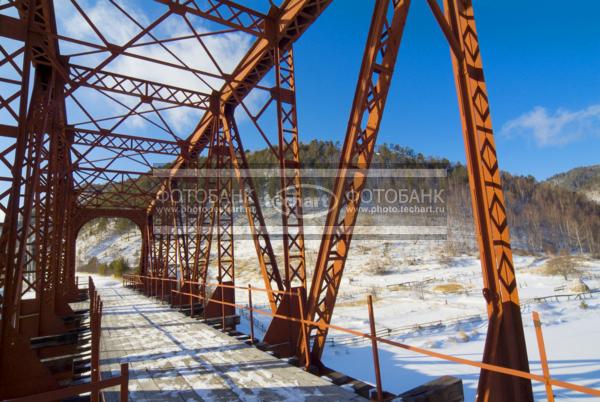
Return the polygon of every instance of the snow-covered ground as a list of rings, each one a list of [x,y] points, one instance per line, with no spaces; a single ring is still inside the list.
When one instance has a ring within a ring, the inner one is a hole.
[[[479,260],[471,255],[451,258],[452,263],[445,268],[424,262],[410,269],[406,275],[399,273],[364,278],[353,276],[353,282],[368,283],[381,291],[375,304],[375,314],[378,330],[389,328],[393,334],[390,338],[406,344],[481,362],[487,328],[484,303],[481,293],[481,278]],[[541,275],[535,271],[545,260],[516,256],[515,261],[519,283],[525,333],[532,372],[542,374],[538,350],[531,314],[532,310],[541,313],[546,348],[552,377],[594,388],[600,388],[600,294],[585,300],[586,308],[579,300],[539,303],[532,298],[560,294],[572,293],[568,288],[555,292],[565,282],[562,277]],[[379,351],[385,389],[399,393],[442,375],[454,375],[462,378],[465,386],[466,400],[474,400],[479,370],[427,357],[382,344]],[[366,342],[349,343],[348,334],[332,333],[323,359],[326,364],[346,373],[371,382],[375,380],[372,365],[357,365],[355,361],[372,361],[371,346]],[[345,307],[343,302],[336,307],[333,323],[368,332],[368,317],[366,304]],[[586,261],[583,267],[592,279],[585,279],[585,283],[592,289],[598,289],[600,273],[600,261]],[[431,291],[439,284],[458,283],[467,284],[468,294],[444,294]],[[387,285],[420,278],[436,278],[425,284],[422,291],[394,287],[390,290]],[[600,400],[566,390],[554,388],[558,400]],[[536,400],[545,400],[544,386],[539,383],[535,385]],[[427,326],[423,329],[416,328],[416,324],[424,324],[441,319],[441,324]]]
[[[440,244],[429,242],[401,242],[392,246],[366,242],[354,247],[362,247],[362,253],[349,257],[332,323],[343,327],[369,332],[368,312],[365,301],[368,294],[375,295],[375,316],[378,330],[383,336],[406,344],[481,362],[487,328],[485,303],[481,291],[482,284],[480,263],[477,256],[467,255],[444,257],[440,252]],[[542,275],[541,270],[548,258],[537,256],[515,256],[525,333],[532,373],[542,374],[536,338],[531,316],[532,310],[541,313],[546,348],[552,376],[558,379],[598,389],[600,385],[600,293],[588,295],[583,306],[581,300],[560,298],[560,301],[538,302],[535,298],[564,294],[573,294],[572,286],[579,281],[562,277]],[[443,375],[454,375],[463,379],[466,400],[474,400],[479,373],[478,369],[420,355],[386,345],[380,345],[380,358],[384,388],[392,392],[400,393]],[[331,331],[323,359],[325,364],[337,370],[369,382],[375,382],[370,343],[340,332]],[[582,259],[580,269],[584,272],[583,281],[592,290],[600,288],[600,260]],[[554,388],[558,400],[594,401],[600,399],[558,388]],[[542,383],[535,383],[536,400],[546,400]],[[259,315],[254,315],[259,322],[258,330],[268,327],[268,320]],[[465,288],[455,293],[445,293],[449,286],[461,285]],[[373,262],[380,260],[387,261],[383,268]]]
[[[487,328],[485,303],[481,293],[482,283],[480,263],[476,255],[450,255],[445,241],[362,241],[354,241],[344,274],[333,318],[334,324],[368,333],[367,294],[374,295],[377,328],[384,336],[407,344],[481,362]],[[549,276],[541,273],[548,256],[516,256],[515,261],[531,370],[541,375],[539,356],[531,314],[535,310],[541,313],[545,342],[552,376],[558,379],[600,389],[600,293],[591,295],[582,306],[581,300],[552,300],[542,303],[533,299],[558,294],[574,293],[572,277],[567,281],[561,276]],[[384,389],[400,393],[442,375],[461,376],[465,386],[466,400],[474,400],[479,369],[442,361],[380,344],[380,357]],[[370,343],[355,339],[347,334],[331,331],[323,359],[326,365],[352,376],[374,383]],[[259,272],[253,242],[239,239],[235,244],[236,282],[241,285],[251,284],[255,287],[265,287]],[[116,256],[133,256],[139,245],[139,238],[105,238],[94,246],[94,238],[84,240],[85,255],[111,260]],[[579,261],[583,281],[591,290],[600,289],[600,261],[585,257]],[[598,399],[555,387],[558,400],[593,401]],[[312,277],[311,270],[315,263],[318,240],[306,240],[308,277]],[[255,313],[257,336],[268,326],[268,318]],[[258,292],[253,292],[254,306],[266,306],[266,298]],[[545,400],[543,384],[535,384],[536,400]],[[282,254],[281,241],[273,241],[277,256]],[[248,329],[247,316],[241,311],[243,319],[241,329]],[[247,298],[246,292],[239,292],[237,298],[242,304]]]

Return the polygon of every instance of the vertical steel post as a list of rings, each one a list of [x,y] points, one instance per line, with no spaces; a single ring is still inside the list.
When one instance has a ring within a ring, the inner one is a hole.
[[[371,338],[372,350],[374,366],[376,382],[377,395],[378,401],[383,401],[383,394],[380,368],[378,351],[376,327],[375,322],[372,299],[372,295],[368,295],[367,300],[368,307],[369,319]]]
[[[224,284],[220,283],[217,286],[220,288],[221,292],[220,291],[221,299],[221,306],[222,326],[222,331],[225,332],[226,330],[226,326],[225,309],[225,305],[224,290],[223,285]]]
[[[17,136],[15,147],[15,155],[12,170],[12,183],[5,217],[2,229],[2,237],[0,253],[0,272],[2,273],[4,289],[2,308],[2,336],[0,340],[0,350],[3,354],[0,358],[0,375],[10,365],[6,360],[10,355],[9,350],[11,341],[10,336],[15,336],[18,331],[18,322],[17,317],[20,306],[20,293],[22,277],[22,269],[15,265],[17,248],[19,240],[19,217],[23,169],[28,142],[28,125],[27,112],[29,97],[29,86],[31,66],[32,43],[29,32],[24,44],[18,117]],[[35,7],[29,7],[26,16],[26,23],[29,29],[33,26]],[[3,385],[0,379],[0,393]]]
[[[483,358],[484,362],[529,372],[529,365],[519,304],[519,300],[500,174],[496,153],[486,85],[484,78],[482,61],[471,0],[444,0],[445,16],[462,53],[458,55],[451,51],[457,93],[461,115],[475,226],[478,234],[478,241],[484,281],[484,296],[488,305],[489,324]],[[482,369],[480,377],[477,397],[479,401],[534,401],[530,380],[490,372]]]
[[[122,363],[120,367],[121,384],[120,385],[120,402],[128,402],[128,393],[129,371],[129,364],[127,363]]]
[[[194,283],[190,283],[188,291],[189,291],[189,295],[190,311],[190,318],[193,318],[194,316],[194,290],[196,287]]]
[[[277,107],[278,135],[278,151],[282,212],[283,243],[285,276],[284,277],[285,290],[289,291],[294,285],[306,288],[305,255],[301,180],[297,110],[296,103],[296,82],[293,52],[292,48],[286,51],[277,46],[275,50],[275,64],[276,86],[273,92]]]
[[[308,335],[307,326],[305,319],[304,305],[302,297],[301,288],[296,289],[297,294],[299,309],[299,316],[301,328],[301,341],[303,341],[304,359],[305,368],[308,372],[311,364],[311,358],[309,346],[309,339]],[[287,291],[290,292],[291,290]]]
[[[538,347],[544,378],[545,388],[548,402],[554,402],[554,396],[552,386],[550,382],[550,374],[546,351],[542,331],[542,324],[538,312],[534,312],[532,313]]]
[[[252,292],[252,288],[250,284],[248,284],[248,295],[249,311],[250,331],[251,340],[251,344],[254,344],[255,335],[254,334],[254,326],[253,311]]]
[[[221,124],[222,120],[219,117],[215,117],[214,125],[215,129],[215,140],[213,152],[216,152],[217,184],[217,198],[216,203],[217,225],[217,258],[219,273],[219,283],[228,282],[234,283],[235,274],[234,257],[233,228],[233,206],[232,191],[233,187],[232,168],[232,159],[230,153],[230,149],[225,130]],[[221,293],[224,294],[224,289],[221,287]]]

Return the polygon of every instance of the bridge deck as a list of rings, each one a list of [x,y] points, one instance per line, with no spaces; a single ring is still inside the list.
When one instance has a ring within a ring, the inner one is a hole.
[[[365,401],[360,397],[325,380],[305,372],[255,348],[251,347],[204,324],[170,309],[166,306],[113,282],[97,283],[104,304],[102,324],[101,357],[102,376],[119,375],[119,363],[130,362],[130,400],[222,401]],[[104,393],[107,400],[118,400],[118,388]]]

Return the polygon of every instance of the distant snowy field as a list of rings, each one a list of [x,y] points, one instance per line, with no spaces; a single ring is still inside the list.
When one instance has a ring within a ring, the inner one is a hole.
[[[485,319],[468,319],[472,316],[485,315],[485,306],[481,291],[481,278],[479,260],[474,257],[463,256],[452,259],[455,263],[444,269],[424,263],[413,268],[423,277],[436,277],[435,281],[425,285],[425,291],[420,295],[410,291],[384,291],[375,305],[376,328],[396,328],[439,320],[459,321],[422,330],[415,328],[390,337],[406,344],[472,360],[481,361],[487,327]],[[529,358],[532,372],[542,374],[531,311],[538,311],[541,315],[544,338],[552,376],[558,379],[598,389],[600,382],[600,294],[585,300],[587,308],[582,308],[580,300],[540,303],[533,302],[533,298],[559,294],[573,293],[568,289],[554,292],[565,282],[563,278],[539,275],[532,272],[543,262],[532,257],[516,256],[515,260]],[[474,400],[479,373],[478,369],[435,359],[385,345],[380,345],[380,357],[384,388],[399,393],[443,375],[461,376],[465,387],[466,400]],[[334,333],[325,353],[324,360],[326,364],[348,374],[375,383],[372,365],[355,363],[358,361],[372,362],[371,348],[368,342],[336,345],[335,339],[348,342],[347,334]],[[345,308],[343,304],[335,309],[333,323],[343,326],[349,326],[368,333],[368,318],[366,305]],[[471,283],[472,287],[468,295],[460,294],[449,295],[426,292],[443,280],[454,283]],[[377,282],[382,286],[406,280],[400,273],[379,277],[354,278],[354,282]],[[554,388],[557,400],[598,401],[597,397],[588,397],[565,389]],[[600,261],[587,261],[585,269],[593,276],[600,277]],[[546,400],[544,388],[541,383],[535,384],[536,400]],[[596,279],[584,279],[590,289],[597,289],[600,281]],[[412,279],[416,276],[413,272],[407,276]]]
[[[378,331],[387,331],[384,336],[407,344],[477,361],[481,360],[487,326],[485,318],[485,303],[481,293],[482,281],[479,259],[473,255],[448,255],[444,241],[411,241],[389,242],[363,240],[353,242],[333,318],[336,325],[368,332],[366,295],[373,294],[375,302],[375,315]],[[580,300],[537,302],[533,298],[575,293],[573,279],[565,281],[563,277],[542,275],[540,269],[548,258],[541,256],[514,256],[530,363],[532,372],[542,374],[531,313],[536,310],[541,314],[545,342],[552,376],[561,380],[600,389],[600,292],[585,299],[586,309]],[[380,345],[380,358],[384,389],[400,393],[442,375],[460,376],[465,386],[466,400],[474,400],[479,373],[478,369],[418,355],[401,349]],[[358,340],[346,334],[331,331],[323,359],[325,364],[339,371],[372,383],[374,378],[370,343]],[[78,258],[85,263],[94,254],[104,263],[120,256],[134,259],[139,248],[139,234],[133,233],[101,239],[90,237],[78,241]],[[236,241],[236,282],[241,285],[251,284],[256,287],[264,287],[257,267],[255,250],[252,241]],[[590,290],[600,289],[600,261],[583,257],[581,263],[582,279]],[[554,387],[557,400],[595,401],[600,399]],[[307,243],[308,278],[312,277],[318,241],[310,239]],[[257,335],[269,325],[266,317],[255,313]],[[536,400],[546,400],[543,384],[535,383]],[[266,299],[256,292],[253,296],[255,305],[266,307]],[[247,315],[242,311],[241,330],[248,329]],[[241,304],[247,300],[247,293],[241,292],[236,297]],[[276,254],[281,256],[281,241],[274,244]]]

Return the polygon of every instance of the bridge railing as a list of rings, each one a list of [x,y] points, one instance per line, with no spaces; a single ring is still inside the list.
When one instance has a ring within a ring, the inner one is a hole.
[[[45,392],[7,400],[2,402],[48,402],[70,398],[89,393],[91,402],[98,402],[102,399],[100,393],[104,389],[116,386],[120,386],[120,402],[127,402],[128,398],[129,367],[127,362],[120,365],[120,375],[106,379],[101,379],[100,364],[100,349],[101,327],[103,304],[101,298],[96,289],[93,279],[89,276],[88,283],[88,292],[90,307],[91,357],[91,382],[87,383],[79,384]]]
[[[371,297],[367,297],[371,333],[366,333],[332,324],[317,322],[303,318],[303,300],[299,290],[294,292],[270,290],[262,288],[215,283],[201,284],[197,282],[187,281],[171,278],[162,278],[134,275],[124,275],[123,280],[124,286],[139,284],[153,284],[157,282],[169,283],[172,292],[206,303],[209,298],[203,295],[180,291],[171,287],[181,288],[185,285],[194,285],[189,288],[214,286],[216,288],[228,288],[248,292],[249,305],[243,305],[215,299],[210,299],[210,303],[215,303],[244,310],[249,310],[251,332],[253,328],[253,314],[258,314],[299,323],[302,331],[306,335],[310,327],[315,327],[337,331],[365,339],[372,342],[375,376],[380,389],[380,371],[377,348],[379,344],[384,344],[434,358],[493,372],[517,377],[544,383],[548,400],[554,402],[553,387],[558,387],[585,394],[600,397],[600,390],[595,389],[564,381],[551,377],[543,339],[541,319],[536,311],[532,313],[543,374],[541,375],[514,369],[454,356],[406,344],[377,335]],[[296,317],[278,314],[252,306],[252,292],[272,293],[276,295],[285,295],[298,298],[301,313]],[[310,357],[308,344],[303,349],[307,352],[305,356],[306,369],[310,364]],[[308,343],[308,336],[302,337]]]

